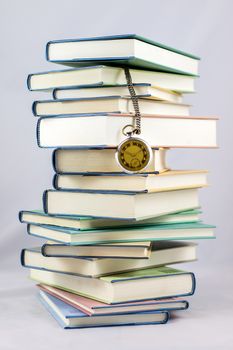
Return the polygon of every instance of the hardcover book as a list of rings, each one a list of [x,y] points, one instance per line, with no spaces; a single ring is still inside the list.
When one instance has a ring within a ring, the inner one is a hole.
[[[76,276],[63,273],[59,273],[35,269],[30,269],[30,277],[34,280],[40,283],[50,285],[80,295],[109,304],[113,304],[123,302],[137,301],[150,299],[192,295],[195,289],[195,277],[193,273],[171,268],[165,266],[154,268],[135,271],[96,278],[89,278],[80,276]]]
[[[171,240],[178,240],[201,239],[214,238],[214,226],[201,223],[196,223],[158,225],[143,227],[138,227],[115,229],[110,229],[86,231],[82,231],[72,230],[54,226],[38,225],[28,225],[28,234],[66,244],[81,245],[96,244],[137,242]]]
[[[152,244],[150,241],[138,242],[113,243],[105,244],[83,245],[75,245],[58,243],[54,241],[48,241],[41,247],[41,255],[53,257],[88,258],[96,258],[133,259],[148,259],[151,254]]]
[[[102,97],[73,99],[51,100],[35,101],[33,104],[33,112],[35,116],[50,116],[80,115],[99,114],[114,113],[127,114],[134,113],[134,107],[131,98],[127,98],[118,96]],[[189,106],[184,104],[180,104],[162,101],[139,98],[140,111],[144,114],[151,115],[158,115],[189,116]]]
[[[46,52],[48,61],[66,64],[72,66],[77,66],[95,64],[105,64],[134,67],[159,71],[183,73],[185,74],[198,75],[198,57],[158,43],[154,41],[135,34],[126,34],[124,35],[118,35],[76,39],[51,41],[47,43]]]
[[[62,189],[77,190],[90,190],[113,191],[140,192],[144,193],[170,190],[201,187],[207,186],[207,171],[203,170],[174,170],[164,172],[161,174],[152,174],[148,175],[144,174],[135,174],[131,175],[125,174],[119,174],[108,175],[104,174],[94,175],[87,174],[77,175],[70,175],[58,174],[54,176],[53,183],[54,188],[58,190]]]
[[[47,285],[40,284],[36,286],[41,290],[59,299],[90,316],[95,315],[118,314],[132,313],[146,311],[164,311],[183,310],[187,309],[189,305],[187,301],[180,298],[157,299],[130,303],[122,303],[110,305],[91,299],[75,294]]]
[[[91,86],[110,86],[126,84],[124,69],[119,67],[113,67],[99,65],[95,66],[92,66],[74,69],[58,70],[38,73],[29,75],[27,81],[28,87],[30,91],[39,90],[50,90],[58,88],[81,87],[83,88]],[[130,69],[130,73],[134,84],[150,84],[154,87],[158,87],[164,89],[181,93],[185,92],[190,93],[194,92],[194,83],[195,77],[191,76],[171,73],[159,72],[135,69]]]
[[[168,322],[168,313],[164,311],[155,311],[143,312],[131,314],[114,314],[91,316],[91,317],[79,310],[55,297],[45,292],[41,291],[40,290],[39,297],[42,303],[52,316],[55,318],[62,328],[68,329],[71,328],[82,328],[110,326],[136,325],[155,324],[162,324]]]
[[[40,248],[22,249],[21,260],[23,266],[31,268],[57,272],[90,277],[97,277],[111,274],[121,272],[161,266],[168,264],[172,264],[181,262],[192,261],[196,259],[196,245],[192,244],[179,243],[175,242],[160,242],[162,243],[153,244],[152,251],[149,259],[141,259],[137,260],[133,259],[115,259],[93,258],[61,257],[51,257],[51,253],[49,257],[41,255]],[[44,252],[46,254],[46,248]]]
[[[86,173],[95,175],[96,174],[110,174],[114,173],[119,174],[123,174],[122,170],[116,161],[115,157],[116,149],[114,148],[80,149],[64,149],[60,148],[54,150],[53,155],[53,166],[55,171],[59,174],[86,174]],[[141,173],[161,173],[169,169],[166,162],[166,156],[167,150],[163,148],[158,149],[152,149],[152,160],[148,167]]]
[[[121,84],[123,85],[107,86],[97,86],[95,85],[83,87],[58,88],[53,90],[53,99],[76,99],[85,98],[106,97],[117,96],[126,97],[130,97],[128,86]],[[178,93],[157,87],[152,86],[151,84],[145,83],[139,84],[132,84],[136,95],[140,98],[148,98],[148,99],[165,101],[175,103],[182,103],[182,94]]]
[[[111,114],[104,115],[80,115],[49,117],[43,117],[39,119],[37,127],[37,138],[39,147],[62,147],[66,148],[75,147],[84,148],[100,147],[107,148],[118,147],[119,143],[126,138],[122,133],[122,129],[128,124],[132,124],[132,119],[133,115]],[[200,117],[195,117],[143,115],[141,120],[142,128],[142,133],[141,137],[153,148],[181,147],[200,148],[216,147],[216,118]]]
[[[83,230],[103,229],[117,227],[142,226],[161,224],[181,223],[190,222],[195,222],[199,221],[199,214],[202,213],[198,210],[192,210],[169,214],[157,217],[154,217],[138,221],[134,220],[132,221],[128,220],[100,219],[90,217],[68,216],[59,216],[49,215],[45,213],[41,210],[32,210],[28,211],[20,211],[19,215],[19,219],[21,223],[36,224],[41,225],[41,224],[61,227],[84,231]]]
[[[185,189],[166,191],[146,193],[106,191],[90,191],[78,190],[74,191],[68,190],[48,190],[44,192],[43,200],[44,204],[44,211],[49,214],[54,215],[74,215],[99,217],[134,220],[145,219],[186,210],[194,209],[199,207],[198,196],[198,188],[193,188],[191,189]]]

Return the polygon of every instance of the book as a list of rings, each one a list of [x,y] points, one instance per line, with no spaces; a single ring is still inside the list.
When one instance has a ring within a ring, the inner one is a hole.
[[[60,63],[72,66],[77,66],[95,64],[105,64],[134,67],[145,69],[155,70],[169,72],[183,73],[193,75],[198,75],[198,57],[161,44],[154,41],[135,34],[94,37],[77,39],[51,41],[47,43],[46,50],[46,54],[47,60],[51,62]]]
[[[93,258],[61,257],[42,256],[40,248],[23,249],[21,255],[21,262],[24,267],[56,272],[65,273],[73,275],[79,275],[89,277],[96,277],[127,271],[149,268],[171,264],[196,260],[196,246],[197,245],[173,242],[158,242],[160,243],[153,244],[152,251],[149,259],[119,259]]]
[[[93,245],[74,245],[58,243],[48,240],[41,248],[42,255],[50,257],[69,257],[76,258],[80,257],[85,258],[97,258],[132,259],[147,259],[151,256],[152,243],[149,241],[145,242],[121,243],[97,244]]]
[[[117,192],[85,191],[58,190],[48,190],[44,192],[43,198],[44,212],[53,215],[74,215],[100,217],[119,219],[125,219],[136,220],[159,216],[180,211],[195,209],[199,207],[197,188],[187,189],[169,191],[153,192],[149,193]]]
[[[125,137],[122,133],[123,127],[128,124],[132,124],[132,115],[110,114],[104,115],[82,115],[50,117],[43,117],[38,120],[37,129],[37,139],[39,147],[62,147],[66,148],[75,147],[104,147],[117,147]],[[141,138],[148,142],[152,148],[165,147],[174,147],[207,148],[216,147],[216,124],[217,118],[197,117],[167,116],[144,116],[142,118],[142,133]]]
[[[203,170],[174,170],[172,171],[168,171],[161,174],[137,174],[132,175],[114,174],[110,175],[102,174],[95,175],[85,174],[79,175],[69,174],[71,175],[57,174],[54,176],[53,183],[54,188],[58,190],[62,189],[79,190],[93,190],[110,191],[143,192],[147,193],[166,190],[202,187],[207,186],[207,171]]]
[[[123,302],[137,301],[151,299],[193,295],[195,288],[195,278],[193,273],[180,270],[165,266],[155,268],[141,270],[118,274],[96,278],[89,278],[81,276],[76,276],[63,273],[59,273],[35,269],[30,269],[30,278],[40,283],[49,285],[80,295],[109,304],[113,304]]]
[[[37,73],[29,75],[27,81],[28,89],[31,91],[46,90],[50,90],[58,88],[78,87],[97,86],[109,86],[126,84],[126,80],[124,70],[123,68],[99,65],[73,69],[57,70]],[[138,69],[130,69],[130,73],[134,84],[140,84],[145,83],[150,84],[155,87],[159,87],[164,89],[181,93],[185,92],[190,93],[194,92],[194,83],[195,77],[186,75],[170,73],[150,71]]]
[[[77,230],[89,230],[116,227],[141,226],[160,224],[180,223],[189,222],[195,222],[199,221],[200,210],[192,210],[169,214],[158,217],[154,217],[138,221],[123,220],[117,219],[117,220],[94,218],[90,217],[68,216],[59,216],[49,215],[45,213],[41,210],[32,210],[30,211],[24,210],[19,212],[19,219],[21,223],[50,225],[55,226],[69,228]]]
[[[72,99],[89,98],[100,97],[113,96],[130,97],[129,89],[126,83],[121,85],[109,86],[98,86],[94,85],[83,87],[76,87],[58,88],[53,90],[53,99]],[[153,86],[147,83],[142,83],[140,84],[132,84],[134,88],[136,95],[140,98],[145,98],[159,100],[176,103],[182,103],[183,99],[181,94],[173,91],[168,90]]]
[[[214,238],[214,226],[204,224],[200,222],[195,223],[157,225],[144,227],[136,227],[128,228],[85,231],[80,231],[53,226],[37,225],[29,224],[27,230],[28,234],[31,235],[49,240],[66,244],[76,245],[80,245],[114,243],[120,243],[154,241],[179,240],[201,239]]]
[[[143,312],[131,314],[109,314],[105,315],[91,316],[91,317],[79,310],[46,292],[40,291],[39,296],[42,303],[48,311],[57,321],[64,329],[97,327],[110,326],[136,325],[155,324],[162,324],[168,322],[168,313],[164,311],[159,312],[157,311]]]
[[[130,113],[134,113],[133,99],[119,96],[110,96],[108,97],[82,98],[76,99],[50,100],[42,100],[34,102],[32,107],[34,116],[48,116],[82,115],[94,113],[94,114],[117,113],[125,114]],[[140,112],[149,115],[172,115],[189,116],[189,106],[184,104],[180,104],[162,101],[152,100],[144,98],[138,98],[138,102],[140,107]]]
[[[94,174],[104,173],[107,174],[117,173],[123,174],[122,170],[118,164],[115,159],[115,155],[116,149],[107,148],[91,149],[65,149],[59,148],[54,150],[52,160],[53,158],[53,166],[56,173],[63,174],[87,174],[85,173]],[[163,148],[158,149],[152,149],[152,160],[151,162],[143,173],[160,173],[166,171],[168,168],[166,161],[166,154],[167,150]]]
[[[187,301],[180,298],[156,299],[130,303],[122,303],[111,305],[94,300],[50,286],[42,284],[36,286],[41,290],[63,301],[90,316],[95,315],[117,314],[122,313],[132,313],[144,311],[161,311],[186,310],[189,305]]]

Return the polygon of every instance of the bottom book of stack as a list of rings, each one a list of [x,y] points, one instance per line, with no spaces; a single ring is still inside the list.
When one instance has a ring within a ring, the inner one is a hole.
[[[55,297],[45,292],[41,291],[40,290],[39,297],[42,303],[45,307],[58,322],[63,328],[79,328],[88,327],[111,326],[130,325],[153,324],[159,324],[166,323],[169,315],[167,311],[144,311],[133,313],[122,312],[120,313],[105,314],[89,316],[85,313]]]

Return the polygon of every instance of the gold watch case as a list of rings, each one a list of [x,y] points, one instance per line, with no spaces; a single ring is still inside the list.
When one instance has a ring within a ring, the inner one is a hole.
[[[127,173],[133,174],[134,173],[139,173],[147,168],[150,163],[152,159],[152,150],[150,146],[143,140],[139,138],[135,137],[130,137],[120,143],[115,154],[116,160],[120,167]]]

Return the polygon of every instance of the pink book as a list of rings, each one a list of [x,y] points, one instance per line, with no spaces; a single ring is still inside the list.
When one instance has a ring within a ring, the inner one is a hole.
[[[88,298],[75,294],[66,291],[50,286],[43,284],[36,285],[40,290],[44,291],[70,305],[80,310],[90,316],[95,315],[101,315],[123,313],[133,313],[145,311],[160,311],[165,310],[169,311],[176,310],[183,310],[187,309],[189,305],[187,301],[180,298],[156,299],[137,302],[121,303],[116,304],[112,305],[107,304]]]

